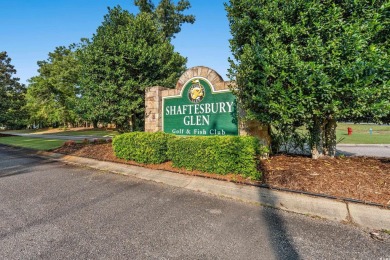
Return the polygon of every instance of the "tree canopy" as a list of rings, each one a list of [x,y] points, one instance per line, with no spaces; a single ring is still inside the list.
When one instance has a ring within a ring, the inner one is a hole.
[[[0,54],[0,126],[4,126],[8,128],[18,128],[22,127],[26,125],[26,114],[23,108],[25,104],[25,97],[26,89],[25,85],[19,83],[19,78],[13,76],[16,74],[16,70],[11,63],[11,59],[5,51],[1,51]]]
[[[98,123],[107,124],[113,123],[118,128],[125,131],[142,129],[144,122],[144,96],[146,87],[157,85],[173,87],[180,75],[185,69],[186,59],[175,51],[170,41],[179,30],[182,24],[188,22],[193,23],[195,19],[193,15],[184,15],[183,12],[191,6],[187,0],[180,0],[177,5],[170,1],[162,0],[156,8],[150,0],[134,0],[135,4],[140,8],[140,13],[136,15],[132,14],[118,6],[114,8],[108,8],[108,12],[92,37],[81,39],[80,43],[74,44],[69,47],[58,47],[48,54],[48,59],[44,61],[38,61],[38,75],[30,79],[27,95],[27,104],[25,108],[29,111],[30,122],[42,126],[74,125],[81,121],[93,123],[96,128]]]
[[[247,109],[249,115],[269,124],[280,128],[305,126],[309,130],[312,154],[314,158],[324,155],[335,156],[336,135],[335,137],[336,120],[347,119],[358,121],[389,122],[390,108],[390,48],[389,44],[390,22],[390,1],[345,0],[341,1],[296,0],[298,1],[231,0],[226,7],[233,37],[230,42],[233,57],[230,61],[230,77],[237,82],[236,92],[243,107]]]
[[[186,59],[176,52],[164,33],[160,29],[160,24],[151,13],[141,12],[136,16],[118,6],[109,10],[103,22],[91,39],[85,39],[78,52],[82,72],[80,84],[82,111],[86,118],[94,122],[115,123],[117,127],[123,130],[143,129],[145,88],[156,85],[173,87],[180,75],[185,69]]]
[[[44,61],[37,61],[39,67],[38,71],[39,75],[31,78],[29,81],[29,87],[27,93],[27,107],[30,114],[30,121],[44,125],[62,125],[66,127],[69,124],[73,124],[77,121],[76,108],[80,66],[74,52],[73,47],[68,47],[61,46],[48,54],[48,59]]]
[[[189,23],[193,24],[195,21],[195,15],[186,15],[182,13],[191,7],[189,0],[179,0],[177,5],[171,0],[161,0],[156,8],[151,0],[134,0],[134,4],[140,8],[140,12],[148,13],[152,14],[154,18],[158,21],[159,28],[163,33],[166,39],[170,39],[175,37],[174,35],[181,31],[181,27],[183,23]]]

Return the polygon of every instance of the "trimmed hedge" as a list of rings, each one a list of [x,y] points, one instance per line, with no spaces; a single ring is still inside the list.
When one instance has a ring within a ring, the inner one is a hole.
[[[257,138],[248,136],[237,137],[233,136],[214,136],[212,137],[176,137],[168,140],[168,158],[171,159],[174,167],[185,168],[189,170],[199,170],[212,173],[216,173],[225,175],[230,173],[237,174],[241,174],[252,179],[259,179],[262,173],[257,170],[258,161],[258,157],[268,151],[263,145],[262,148]]]
[[[155,133],[141,132],[133,132],[119,135],[114,137],[113,142],[113,147],[116,157],[128,160],[132,160],[141,163],[158,164],[164,162],[168,160],[167,155],[167,141],[175,137],[172,135],[160,132]]]
[[[143,132],[133,132],[119,135],[114,137],[113,142],[113,148],[116,156],[123,159],[135,161],[141,163],[156,164],[171,160],[174,167],[183,168],[190,170],[198,170],[225,175],[230,173],[235,174],[241,174],[252,179],[260,179],[262,173],[257,170],[258,158],[263,155],[268,151],[265,146],[261,146],[257,138],[248,136],[239,137],[235,136],[222,136],[202,137],[198,136],[192,137],[180,137],[160,132],[153,133]]]

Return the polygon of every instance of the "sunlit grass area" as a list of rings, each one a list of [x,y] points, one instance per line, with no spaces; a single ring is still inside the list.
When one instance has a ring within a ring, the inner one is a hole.
[[[80,130],[72,131],[74,130],[69,131],[65,131],[54,133],[49,134],[52,135],[56,135],[75,136],[92,136],[107,137],[111,137],[115,136],[119,134],[120,133],[114,130],[103,130],[97,129],[95,130]]]
[[[87,136],[108,137],[112,137],[119,134],[119,132],[114,130],[97,129],[85,128],[73,128],[69,129],[53,128],[46,128],[44,129],[30,129],[16,130],[4,131],[5,133],[9,132],[23,134],[43,134],[54,135],[71,136]]]
[[[390,125],[361,124],[338,123],[336,132],[337,136],[337,140],[340,140],[340,143],[345,144],[390,144]],[[352,135],[348,135],[348,127],[352,128]],[[372,134],[370,134],[370,129],[372,129]]]
[[[65,140],[51,139],[35,138],[23,137],[17,136],[13,136],[15,137],[0,137],[0,144],[10,145],[38,150],[49,150],[57,148],[63,145],[63,143],[67,141]]]
[[[363,124],[343,123],[337,123],[336,134],[338,143],[341,144],[390,144],[390,125]],[[309,132],[304,128],[302,127],[297,130],[302,134],[306,134]],[[348,136],[348,127],[352,128],[352,134]],[[370,129],[372,129],[371,134]]]

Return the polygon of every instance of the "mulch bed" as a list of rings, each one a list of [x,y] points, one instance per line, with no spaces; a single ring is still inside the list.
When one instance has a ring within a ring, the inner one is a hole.
[[[153,169],[164,170],[205,177],[255,185],[265,185],[276,188],[286,189],[333,196],[341,198],[349,198],[379,204],[385,206],[390,206],[390,158],[356,157],[340,157],[332,159],[324,159],[314,160],[308,157],[300,156],[280,155],[272,156],[268,159],[262,160],[259,167],[263,173],[263,180],[258,182],[251,181],[240,176],[231,174],[227,175],[220,175],[174,168],[170,162],[157,165],[145,165],[130,161],[119,159],[115,157],[111,143],[105,144],[87,144],[89,145],[77,144],[68,146],[64,146],[53,151],[59,153],[102,160],[141,166]]]
[[[268,160],[263,160],[262,164],[264,175],[263,182],[274,187],[296,190],[313,193],[329,195],[344,198],[348,198],[390,206],[390,158],[358,157],[339,157],[332,159],[324,159],[314,160],[308,157],[298,156],[278,155],[272,157]]]

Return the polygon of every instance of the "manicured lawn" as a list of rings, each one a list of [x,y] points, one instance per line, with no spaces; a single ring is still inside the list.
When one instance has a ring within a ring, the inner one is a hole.
[[[343,123],[337,123],[336,133],[337,137],[338,144],[390,144],[390,125],[363,124]],[[299,128],[299,132],[306,134],[307,130],[303,128]],[[348,127],[352,127],[352,135],[348,135]],[[372,130],[372,135],[370,135],[370,127]]]
[[[56,128],[52,129],[31,129],[15,130],[11,130],[11,132],[18,133],[29,134],[27,133],[38,134],[44,134],[56,136],[56,135],[67,136],[89,136],[108,137],[112,137],[119,134],[118,132],[114,130],[94,129],[83,129],[77,128],[79,129],[73,129],[63,130],[59,128]]]
[[[390,144],[390,125],[361,124],[356,124],[338,123],[337,128],[337,140],[341,140],[340,143],[345,144]],[[348,135],[347,127],[352,127],[352,135]],[[372,135],[370,135],[370,127],[372,130]]]
[[[0,144],[3,144],[15,146],[27,148],[38,150],[49,150],[57,148],[63,145],[63,144],[66,140],[51,139],[35,138],[23,137],[17,136],[13,136],[15,137],[0,137]]]
[[[48,135],[57,136],[55,135],[64,136],[89,136],[108,137],[112,137],[119,134],[117,131],[111,130],[75,130],[77,131],[71,130],[65,130],[67,131],[63,131],[54,133],[48,133]]]

